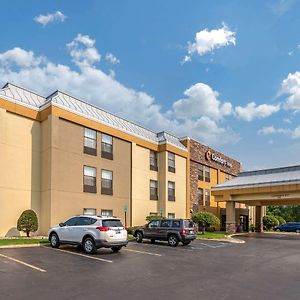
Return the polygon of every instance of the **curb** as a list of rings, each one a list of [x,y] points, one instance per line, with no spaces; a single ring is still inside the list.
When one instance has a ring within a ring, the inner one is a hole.
[[[243,240],[239,240],[234,238],[230,236],[229,235],[227,239],[216,239],[202,238],[196,239],[199,240],[212,241],[225,242],[237,244],[243,244],[246,242]]]
[[[40,244],[17,244],[15,245],[8,245],[0,246],[0,249],[4,249],[17,248],[26,248],[35,247],[39,247],[42,245]]]

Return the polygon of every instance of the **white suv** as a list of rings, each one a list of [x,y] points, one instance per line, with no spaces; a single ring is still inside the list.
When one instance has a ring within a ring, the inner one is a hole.
[[[65,222],[51,228],[48,233],[50,243],[53,248],[58,248],[62,244],[66,244],[81,245],[86,253],[89,254],[95,253],[97,249],[102,247],[111,248],[113,252],[118,252],[122,247],[127,245],[128,242],[127,237],[127,231],[121,223],[120,219],[113,217],[105,217],[81,215],[72,217]]]

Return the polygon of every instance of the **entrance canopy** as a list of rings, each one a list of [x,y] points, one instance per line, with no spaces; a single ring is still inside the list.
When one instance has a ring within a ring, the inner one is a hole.
[[[212,194],[215,198],[215,202],[232,202],[241,203],[252,206],[283,205],[300,205],[300,166],[290,166],[292,167],[287,167],[245,172],[239,173],[237,177],[218,185],[214,186],[212,189]]]

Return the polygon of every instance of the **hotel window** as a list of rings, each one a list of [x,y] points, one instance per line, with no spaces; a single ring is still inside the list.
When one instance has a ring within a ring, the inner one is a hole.
[[[210,168],[206,166],[205,167],[205,182],[210,182]]]
[[[168,171],[174,173],[175,173],[175,154],[170,152],[168,152]]]
[[[101,173],[101,194],[109,195],[113,195],[113,172],[111,171],[106,170],[102,170]]]
[[[229,174],[225,173],[225,181],[227,181],[231,179],[231,176]]]
[[[157,171],[158,171],[158,163],[157,152],[156,152],[152,150],[150,150],[150,170]]]
[[[198,180],[199,180],[203,181],[204,177],[203,176],[203,170],[204,172],[203,167],[203,165],[202,164],[198,164]]]
[[[168,218],[171,219],[175,219],[175,213],[168,213]]]
[[[96,185],[96,168],[87,166],[84,166],[84,170],[83,187],[83,191],[86,192],[95,193],[97,192]]]
[[[168,182],[168,200],[171,201],[175,201],[175,182],[169,181]]]
[[[198,204],[202,206],[203,206],[203,195],[204,197],[203,193],[203,189],[202,188],[198,188]]]
[[[94,130],[88,128],[84,128],[84,153],[97,156],[97,132]]]
[[[158,200],[158,182],[154,180],[150,180],[150,200]]]
[[[210,190],[205,190],[205,206],[210,206]]]
[[[113,217],[113,210],[106,210],[102,209],[101,212],[101,216],[106,217]]]
[[[149,216],[158,216],[158,213],[156,212],[150,212]]]
[[[104,158],[112,160],[113,158],[113,140],[112,136],[104,134],[102,134],[101,137],[101,157]]]
[[[84,208],[83,211],[83,215],[96,215],[96,208]]]

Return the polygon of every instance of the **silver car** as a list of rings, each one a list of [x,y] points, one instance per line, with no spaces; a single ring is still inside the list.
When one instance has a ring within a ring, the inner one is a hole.
[[[98,248],[111,248],[113,252],[118,252],[122,247],[127,245],[128,241],[127,236],[127,231],[121,223],[120,219],[113,217],[105,217],[81,215],[79,216],[75,216],[62,223],[51,228],[48,233],[50,243],[53,248],[57,248],[62,244],[69,244],[82,246],[85,253],[90,254],[95,253]]]

